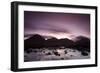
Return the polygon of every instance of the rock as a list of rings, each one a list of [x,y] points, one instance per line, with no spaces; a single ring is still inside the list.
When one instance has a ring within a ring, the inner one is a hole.
[[[73,55],[69,55],[72,57],[73,57]]]
[[[49,52],[47,53],[45,54],[47,55],[51,55],[51,53]]]
[[[45,53],[45,51],[42,52]]]
[[[69,53],[65,50],[65,52],[64,50],[65,54]]]
[[[57,52],[55,51],[54,51],[53,50],[54,55],[59,56],[61,55]]]
[[[64,58],[61,58],[61,60],[64,60]]]
[[[83,51],[83,52],[80,53],[84,56],[88,56],[88,53],[87,53]]]

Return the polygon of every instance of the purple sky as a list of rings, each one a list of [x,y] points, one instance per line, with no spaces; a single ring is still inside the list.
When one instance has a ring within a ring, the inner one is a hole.
[[[70,13],[60,13],[44,12],[38,12],[28,11],[24,11],[24,36],[30,36],[28,35],[38,34],[46,36],[52,36],[58,38],[58,39],[63,38],[67,38],[71,39],[78,36],[83,36],[90,37],[90,15],[88,14],[76,14],[72,13],[74,14]]]

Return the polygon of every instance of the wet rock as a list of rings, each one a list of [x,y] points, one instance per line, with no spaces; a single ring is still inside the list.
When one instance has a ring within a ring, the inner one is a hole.
[[[42,52],[45,53],[45,51]]]
[[[73,57],[73,55],[69,55],[72,57]]]
[[[64,60],[64,58],[61,58],[61,60]]]
[[[55,51],[54,51],[53,50],[54,55],[59,56],[61,55],[57,52]]]
[[[69,52],[72,52],[72,50],[69,50]]]
[[[51,55],[51,53],[49,52],[47,53],[45,54],[47,55]]]
[[[83,52],[80,53],[84,56],[88,56],[88,53],[83,51]]]
[[[64,53],[67,54],[68,53],[65,49]]]

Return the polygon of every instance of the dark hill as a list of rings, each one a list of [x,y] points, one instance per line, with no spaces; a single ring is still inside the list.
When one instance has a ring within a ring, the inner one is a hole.
[[[73,41],[66,38],[62,39],[59,40],[61,46],[68,47],[69,48],[73,47],[74,42]]]
[[[59,44],[59,40],[56,38],[52,38],[45,41],[45,47],[57,47],[61,44]]]
[[[24,40],[24,45],[25,49],[32,48],[39,48],[44,47],[45,39],[41,36],[37,34],[34,35],[28,39]]]
[[[90,51],[90,39],[86,37],[82,36],[78,36],[80,37],[77,37],[77,41],[74,43],[74,47],[79,48],[79,50],[84,51]]]
[[[43,48],[54,47],[52,48],[63,47],[61,46],[68,48],[74,48],[72,49],[76,48],[77,50],[84,51],[88,51],[89,53],[90,49],[90,39],[86,37],[82,36],[80,36],[76,38],[78,40],[74,42],[73,41],[67,38],[59,39],[53,37],[49,39],[45,40],[45,38],[43,36],[36,34],[31,37],[25,40],[24,41],[24,46],[26,50],[29,48],[34,48],[32,49],[37,48]]]

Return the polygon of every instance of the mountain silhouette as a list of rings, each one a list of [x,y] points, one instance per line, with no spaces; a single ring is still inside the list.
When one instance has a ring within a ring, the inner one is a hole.
[[[74,43],[74,47],[78,48],[78,50],[82,51],[86,51],[90,52],[90,39],[86,37],[82,36],[78,36],[77,39],[78,40]]]
[[[32,48],[39,48],[44,47],[44,45],[45,39],[41,36],[37,34],[34,35],[28,39],[24,40],[24,45],[25,49]]]
[[[45,42],[45,46],[48,47],[58,47],[59,45],[58,39],[56,38],[49,38],[51,39],[47,39]]]
[[[69,38],[64,38],[59,40],[61,46],[63,46],[68,48],[73,47],[74,42],[73,41],[68,39]]]
[[[43,48],[54,47],[52,48],[62,47],[62,46],[66,48],[75,48],[80,51],[86,51],[90,52],[90,39],[86,37],[82,36],[79,36],[75,38],[77,39],[74,43],[74,41],[67,38],[59,39],[58,39],[54,37],[50,38],[51,39],[46,39],[46,41],[44,37],[38,34],[35,34],[29,38],[25,40],[24,41],[24,47],[26,51],[28,48],[34,48],[32,49],[37,48]]]

